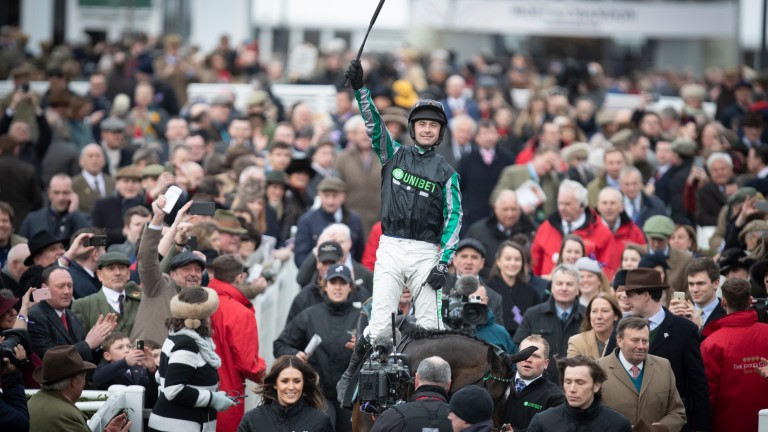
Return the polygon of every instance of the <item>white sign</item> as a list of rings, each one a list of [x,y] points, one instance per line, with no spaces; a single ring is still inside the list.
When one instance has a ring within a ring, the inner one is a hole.
[[[680,38],[721,37],[736,37],[737,2],[697,3],[645,2],[536,1],[461,0],[437,2],[430,0],[414,0],[412,14],[412,24],[454,31],[531,35],[586,36],[590,37],[623,35],[635,37]]]

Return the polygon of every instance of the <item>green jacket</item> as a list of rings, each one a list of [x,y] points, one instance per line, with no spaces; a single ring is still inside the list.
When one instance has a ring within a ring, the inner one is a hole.
[[[104,315],[115,312],[109,304],[104,293],[104,287],[96,293],[76,300],[72,303],[72,309],[87,331],[91,329],[96,323],[100,315]],[[135,322],[136,317],[141,299],[142,293],[141,289],[133,282],[128,282],[124,288],[125,297],[124,302],[124,313],[122,316],[118,314],[118,322],[115,331],[130,335]]]
[[[28,406],[30,418],[30,431],[63,432],[91,432],[87,424],[87,418],[75,405],[59,392],[41,390],[30,398],[28,402]]]

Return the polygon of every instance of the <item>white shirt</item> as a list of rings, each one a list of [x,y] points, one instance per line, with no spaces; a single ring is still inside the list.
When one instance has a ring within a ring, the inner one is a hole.
[[[525,383],[526,387],[530,385],[530,384],[543,376],[544,375],[540,375],[532,379],[525,379],[520,376],[519,372],[517,372],[516,375],[515,380],[520,379]]]
[[[658,312],[652,316],[647,319],[650,321],[650,331],[652,331],[656,329],[663,321],[665,317],[665,313],[663,308],[660,308]]]
[[[631,368],[635,365],[633,365],[624,357],[623,353],[619,350],[619,359],[622,365],[630,376],[632,376]],[[637,365],[638,369],[641,371],[643,370],[644,362]]]
[[[91,174],[86,171],[82,171],[81,173],[83,177],[86,181],[91,189],[98,192],[102,197],[106,196],[105,184],[102,172],[95,176]]]
[[[569,222],[563,220],[561,221],[563,230],[566,234],[574,231],[583,225],[586,221],[586,212],[583,212],[582,215],[570,223],[571,228],[569,231]]]
[[[625,195],[623,200],[624,204],[625,211],[631,219],[634,215],[634,211],[641,211],[642,203],[641,199],[642,195],[638,194],[634,200],[629,198]]]
[[[116,313],[120,313],[119,301],[119,297],[124,294],[116,291],[110,288],[102,286],[102,290],[106,298],[109,305]],[[125,297],[122,298],[125,300]]]
[[[768,177],[768,167],[766,167],[762,169],[757,173],[757,178],[764,178]]]

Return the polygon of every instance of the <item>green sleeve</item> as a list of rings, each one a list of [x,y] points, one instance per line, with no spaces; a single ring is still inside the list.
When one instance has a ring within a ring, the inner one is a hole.
[[[389,160],[399,148],[400,144],[393,140],[372,100],[370,90],[364,87],[359,90],[355,90],[355,94],[360,108],[361,114],[365,122],[367,135],[371,138],[374,151],[378,157],[382,166]]]
[[[462,213],[461,197],[458,174],[454,172],[444,187],[443,200],[443,207],[444,225],[441,240],[441,257],[439,261],[449,263],[455,251],[459,238],[463,212]]]

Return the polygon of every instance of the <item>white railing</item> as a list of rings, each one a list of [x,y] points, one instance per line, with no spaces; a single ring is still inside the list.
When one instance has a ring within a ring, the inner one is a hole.
[[[113,385],[106,391],[84,390],[80,398],[91,399],[74,403],[80,411],[95,412],[88,422],[89,429],[94,432],[101,432],[113,417],[123,411],[127,412],[129,418],[133,423],[130,432],[143,432],[144,387],[135,385],[131,386]],[[24,390],[28,396],[34,395],[39,390]]]
[[[759,417],[758,432],[768,432],[768,409],[763,409],[759,411]]]

